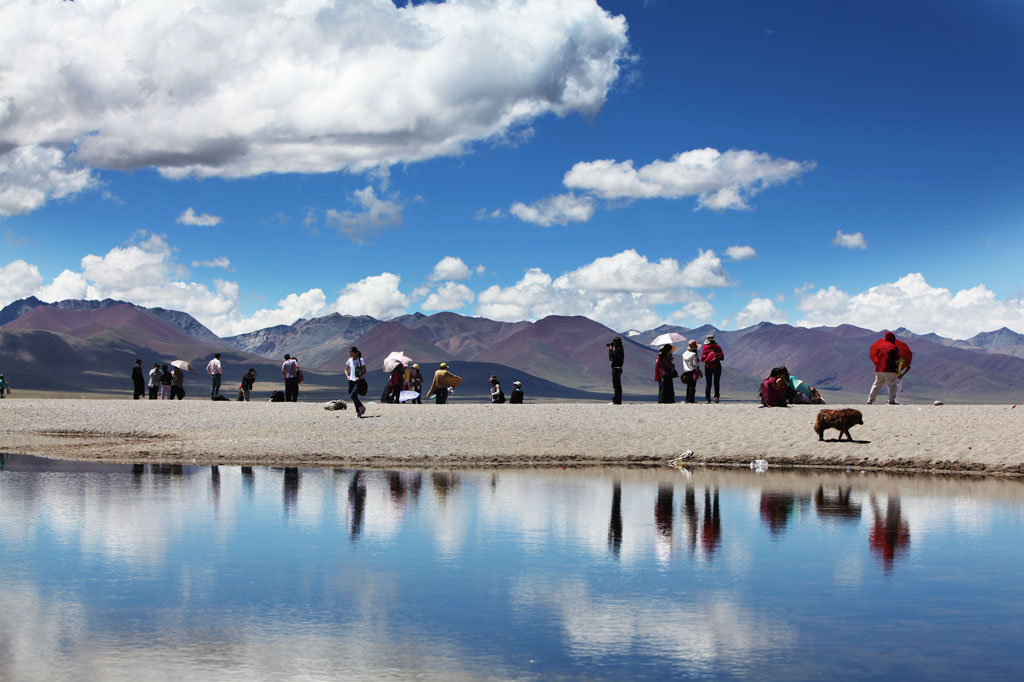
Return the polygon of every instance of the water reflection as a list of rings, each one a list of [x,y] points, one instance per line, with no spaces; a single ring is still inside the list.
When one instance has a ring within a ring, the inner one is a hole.
[[[0,601],[0,679],[67,678],[84,665],[97,678],[122,678],[117,661],[148,662],[163,677],[208,677],[221,665],[242,677],[290,677],[280,660],[301,657],[309,677],[346,676],[500,678],[830,677],[855,661],[872,660],[871,677],[896,673],[874,654],[885,647],[901,674],[999,676],[1018,653],[1014,641],[1024,634],[1013,609],[1024,597],[1016,572],[1024,556],[1022,483],[861,476],[698,471],[686,478],[671,470],[383,471],[129,465],[110,467],[8,456],[0,460],[0,568],[6,580]],[[932,642],[958,639],[981,608],[1006,627],[985,630],[982,650],[1003,652],[1000,658],[957,649],[957,657]],[[871,633],[886,616],[895,619],[881,642]],[[920,588],[939,575],[944,587],[939,595]],[[913,625],[929,621],[927,639]]]

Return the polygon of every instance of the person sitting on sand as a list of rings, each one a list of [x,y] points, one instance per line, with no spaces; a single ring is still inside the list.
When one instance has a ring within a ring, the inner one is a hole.
[[[509,404],[522,404],[523,402],[524,395],[521,381],[517,380],[513,382],[513,389],[509,398]]]
[[[760,390],[762,406],[767,407],[784,407],[788,406],[788,401],[786,395],[788,387],[788,376],[781,370],[784,368],[775,368],[767,378],[761,384]]]

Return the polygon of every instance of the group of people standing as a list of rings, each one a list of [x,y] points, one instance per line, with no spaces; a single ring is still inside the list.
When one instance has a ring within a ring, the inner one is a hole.
[[[676,368],[674,358],[676,347],[672,344],[665,344],[660,347],[655,364],[655,374],[654,379],[658,384],[658,403],[675,403],[674,379],[678,377],[685,387],[685,403],[696,403],[696,393],[697,385],[701,377],[705,377],[705,403],[719,403],[722,366],[725,357],[724,352],[713,335],[708,335],[703,345],[699,346],[696,339],[689,340],[681,358],[681,369]],[[622,404],[622,389],[621,380],[624,362],[624,350],[621,337],[616,337],[607,345],[612,374],[613,393],[612,404]],[[705,368],[702,373],[701,366],[702,362]]]
[[[132,369],[131,376],[134,388],[133,397],[136,401],[148,393],[148,399],[153,400],[159,399],[164,400],[183,399],[185,395],[184,386],[184,374],[180,368],[176,367],[169,368],[167,364],[155,363],[148,373],[148,379],[144,374],[141,359],[137,359]]]

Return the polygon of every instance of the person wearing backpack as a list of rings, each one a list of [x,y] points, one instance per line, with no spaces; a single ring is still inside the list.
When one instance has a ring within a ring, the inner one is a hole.
[[[281,370],[285,385],[285,402],[297,402],[299,387],[299,368],[297,360],[288,354],[285,354]]]
[[[356,409],[356,416],[360,419],[364,414],[366,409],[358,397],[361,395],[365,395],[368,389],[365,377],[366,373],[366,366],[361,354],[357,347],[353,346],[349,350],[349,358],[346,363],[346,375],[348,382],[348,389],[351,400]]]

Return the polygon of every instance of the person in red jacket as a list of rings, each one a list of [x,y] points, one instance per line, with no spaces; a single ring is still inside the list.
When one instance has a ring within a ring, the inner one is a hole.
[[[657,357],[655,369],[655,380],[659,383],[658,403],[675,403],[673,379],[677,374],[674,364],[672,354],[676,348],[671,344],[665,344],[661,348]]]
[[[711,403],[712,384],[714,388],[714,402],[718,404],[720,396],[720,381],[722,370],[722,362],[724,358],[724,353],[722,349],[716,342],[714,335],[708,335],[701,349],[701,361],[705,363],[706,395],[706,403]]]
[[[897,373],[899,357],[899,350],[896,344],[896,337],[890,330],[884,333],[884,339],[880,340],[872,345],[869,356],[875,367],[875,378],[866,403],[871,406],[877,396],[883,384],[887,385],[889,394],[888,404],[893,405],[897,404],[896,398],[897,394]]]

